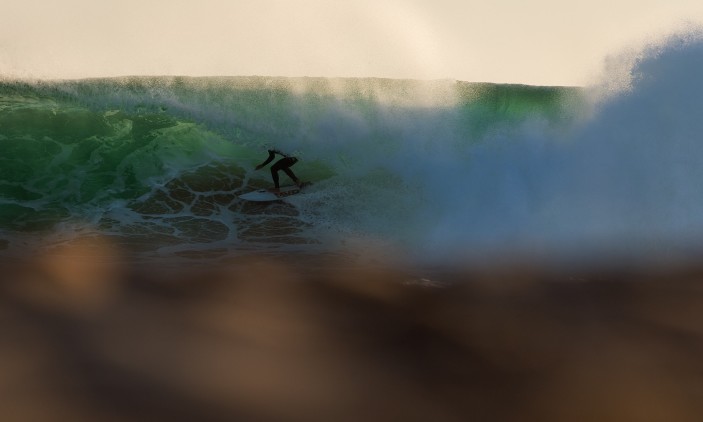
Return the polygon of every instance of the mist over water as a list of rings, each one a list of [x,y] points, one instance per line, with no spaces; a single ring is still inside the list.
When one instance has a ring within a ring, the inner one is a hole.
[[[365,250],[372,254],[397,253],[432,263],[453,262],[490,253],[529,253],[548,256],[615,252],[656,253],[696,247],[703,227],[700,148],[701,120],[697,105],[702,95],[703,43],[695,37],[673,39],[643,52],[632,69],[630,88],[595,100],[602,87],[573,88],[376,79],[142,77],[42,82],[4,81],[0,87],[0,141],[4,149],[0,179],[0,225],[7,250],[18,245],[17,235],[45,240],[59,233],[90,231],[113,237],[130,249],[156,254],[210,250],[226,252],[249,249],[326,251]],[[281,203],[264,205],[242,202],[237,194],[270,185],[268,170],[254,171],[270,145],[301,157],[294,169],[301,178],[315,182],[306,192]]]
[[[472,165],[464,169],[462,206],[448,210],[448,216],[438,226],[437,245],[447,244],[451,238],[457,247],[468,237],[499,248],[517,247],[545,253],[582,252],[609,253],[616,252],[667,253],[673,250],[698,246],[703,226],[700,211],[703,204],[703,191],[697,182],[701,175],[701,135],[703,127],[698,104],[703,96],[703,86],[698,76],[703,68],[703,43],[698,39],[673,38],[664,45],[645,51],[633,67],[631,87],[597,103],[593,115],[575,124],[571,132],[554,135],[527,127],[516,136],[491,136],[480,147],[472,149]]]

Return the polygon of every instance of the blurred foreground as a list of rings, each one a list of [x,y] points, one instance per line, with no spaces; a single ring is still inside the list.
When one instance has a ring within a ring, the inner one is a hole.
[[[234,258],[207,268],[181,264],[129,263],[103,238],[85,238],[33,257],[3,263],[0,293],[0,419],[4,421],[361,421],[701,421],[703,412],[703,267],[637,268],[570,273],[532,265],[452,272],[419,277],[400,269],[354,266],[332,258],[302,261],[295,257]]]

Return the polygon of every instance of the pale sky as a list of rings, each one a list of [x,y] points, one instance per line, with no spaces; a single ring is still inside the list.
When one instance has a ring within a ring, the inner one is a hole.
[[[61,78],[137,75],[237,76],[242,75],[408,78],[420,79],[444,79],[544,85],[585,85],[600,74],[606,57],[653,40],[686,25],[703,23],[703,0],[229,0],[2,0],[0,19],[0,77]]]

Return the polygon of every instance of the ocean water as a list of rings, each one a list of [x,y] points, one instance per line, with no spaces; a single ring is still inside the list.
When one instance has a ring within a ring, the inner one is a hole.
[[[641,52],[629,73],[629,86],[608,92],[609,80],[595,87],[539,87],[453,81],[251,77],[134,77],[56,81],[0,80],[0,248],[8,255],[63,243],[81,235],[108,238],[125,253],[143,256],[219,257],[252,252],[347,253],[367,260],[390,256],[432,263],[449,263],[494,254],[527,253],[547,256],[620,253],[669,254],[695,249],[703,237],[703,128],[700,103],[703,93],[703,42],[676,38]],[[237,198],[240,193],[272,185],[268,169],[255,171],[270,145],[296,154],[301,160],[292,170],[314,184],[297,196],[275,203],[250,203]]]

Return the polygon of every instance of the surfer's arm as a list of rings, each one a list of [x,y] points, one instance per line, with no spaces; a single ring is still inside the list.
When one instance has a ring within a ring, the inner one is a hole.
[[[269,155],[267,159],[262,163],[256,167],[256,170],[258,170],[263,167],[270,163],[274,158],[275,156],[275,151],[273,150],[268,150]]]

